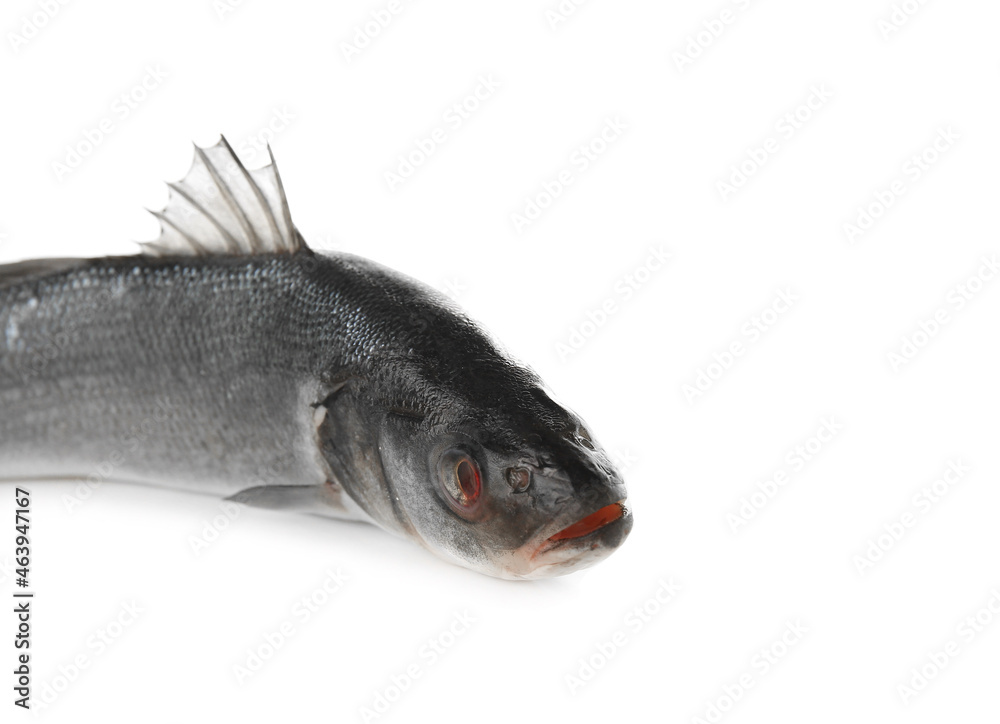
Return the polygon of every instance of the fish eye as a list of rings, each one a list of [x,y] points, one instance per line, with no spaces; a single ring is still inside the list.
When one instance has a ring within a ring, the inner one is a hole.
[[[505,476],[508,483],[514,493],[522,493],[526,491],[531,483],[531,473],[527,468],[519,467],[513,467],[507,469]]]
[[[577,432],[576,436],[579,443],[585,448],[589,450],[597,450],[588,431],[584,428],[580,427]]]
[[[481,472],[479,466],[471,456],[459,450],[452,450],[445,454],[441,468],[441,478],[443,487],[455,504],[461,508],[467,509],[472,507],[480,497],[482,486]]]

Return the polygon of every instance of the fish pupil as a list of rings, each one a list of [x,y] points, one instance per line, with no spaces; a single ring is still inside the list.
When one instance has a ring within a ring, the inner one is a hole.
[[[478,496],[480,485],[480,481],[478,472],[467,457],[458,462],[455,469],[455,473],[458,484],[466,503],[472,503]]]

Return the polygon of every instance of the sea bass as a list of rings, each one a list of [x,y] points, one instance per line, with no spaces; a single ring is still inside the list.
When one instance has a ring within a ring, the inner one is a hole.
[[[556,402],[535,373],[514,361],[448,298],[416,280],[356,255],[313,252],[295,228],[273,156],[265,167],[248,171],[224,138],[213,147],[197,148],[190,172],[170,187],[170,200],[160,213],[161,235],[135,256],[82,259],[41,259],[0,266],[0,480],[83,479],[99,471],[102,478],[213,493],[248,505],[365,521],[418,543],[442,558],[485,574],[512,580],[567,574],[602,560],[622,544],[634,524],[621,475],[577,415]]]

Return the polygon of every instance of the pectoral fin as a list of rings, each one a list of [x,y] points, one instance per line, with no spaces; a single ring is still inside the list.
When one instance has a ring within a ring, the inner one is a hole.
[[[227,500],[259,508],[292,512],[307,513],[347,520],[369,521],[368,517],[357,507],[336,483],[327,483],[322,485],[287,486],[275,485],[251,487],[229,496]]]

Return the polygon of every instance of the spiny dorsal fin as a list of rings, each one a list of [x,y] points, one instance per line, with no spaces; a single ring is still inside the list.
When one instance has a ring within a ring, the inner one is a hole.
[[[238,159],[229,144],[223,136],[213,147],[196,147],[191,168],[181,181],[168,184],[171,192],[164,210],[151,212],[160,222],[161,232],[157,240],[141,244],[145,254],[153,256],[246,254],[296,252],[306,246],[292,222],[280,176],[269,146],[269,164],[249,172]]]

